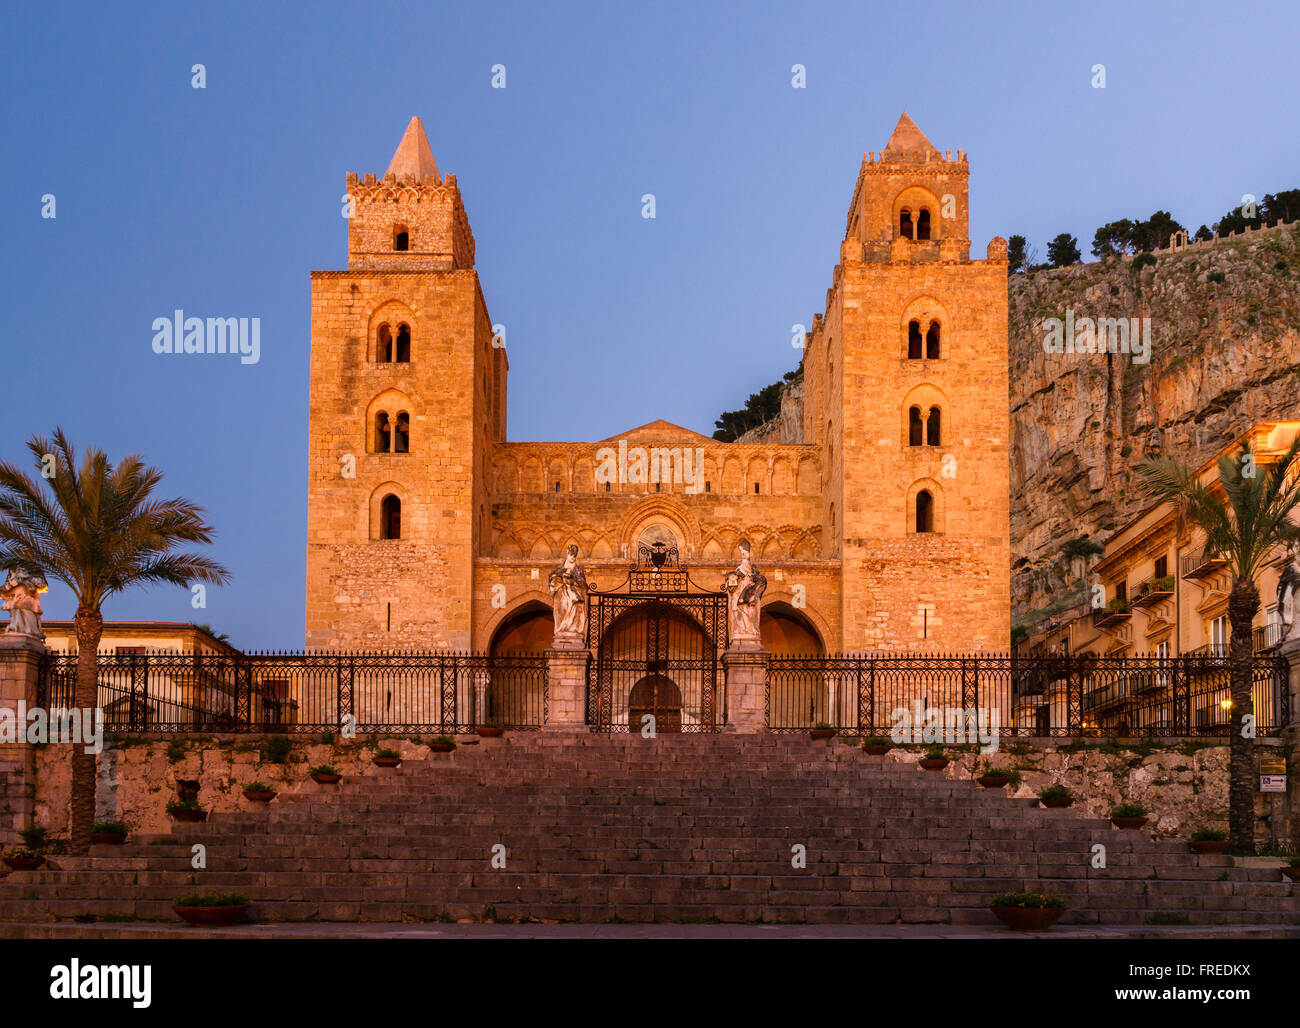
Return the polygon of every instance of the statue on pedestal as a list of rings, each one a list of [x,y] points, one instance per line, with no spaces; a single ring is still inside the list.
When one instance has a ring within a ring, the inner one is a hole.
[[[1279,642],[1283,642],[1289,639],[1300,639],[1300,628],[1296,624],[1297,592],[1300,592],[1300,556],[1294,546],[1289,546],[1287,552],[1287,561],[1280,574],[1277,589],[1277,608],[1281,630]]]
[[[577,562],[578,547],[571,543],[567,548],[565,560],[548,575],[548,586],[553,598],[554,648],[579,648],[585,646],[588,610],[588,596],[595,583],[589,583],[582,568]]]
[[[741,539],[738,546],[742,558],[737,568],[727,574],[722,587],[728,595],[729,631],[729,643],[732,648],[747,649],[761,648],[760,623],[761,600],[768,581],[751,561],[751,549],[747,540]]]
[[[10,619],[5,634],[26,635],[42,641],[45,637],[39,621],[43,612],[39,594],[48,590],[48,583],[43,575],[30,573],[19,569],[9,569],[4,585],[0,589],[0,599],[4,610],[9,611]]]

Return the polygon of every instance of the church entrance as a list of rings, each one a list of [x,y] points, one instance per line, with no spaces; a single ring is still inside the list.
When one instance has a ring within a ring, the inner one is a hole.
[[[587,643],[594,653],[588,675],[586,712],[588,725],[597,731],[640,732],[651,723],[655,732],[717,732],[726,718],[720,659],[727,637],[727,610],[725,593],[700,588],[678,563],[676,548],[657,543],[638,546],[638,557],[624,582],[614,590],[590,593]]]

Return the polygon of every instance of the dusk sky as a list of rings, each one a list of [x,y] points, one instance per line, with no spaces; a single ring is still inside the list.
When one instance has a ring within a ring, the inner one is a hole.
[[[4,46],[3,276],[7,330],[0,456],[29,465],[23,440],[61,425],[78,444],[143,455],[165,472],[163,491],[204,505],[219,534],[212,552],[235,576],[195,611],[185,589],[136,590],[109,600],[105,617],[208,622],[242,648],[300,648],[303,643],[310,270],[346,267],[345,173],[383,173],[411,116],[421,116],[441,172],[457,175],[477,245],[477,268],[492,320],[507,326],[510,439],[598,440],[659,417],[711,435],[715,418],[798,364],[790,330],[823,310],[862,153],[881,149],[904,109],[939,150],[964,148],[971,159],[972,257],[982,257],[991,236],[1024,233],[1043,260],[1048,238],[1075,233],[1085,254],[1098,224],[1166,209],[1192,231],[1253,195],[1300,187],[1294,95],[1276,89],[1294,63],[1300,14],[1293,3],[810,3],[737,5],[551,3],[8,5],[0,16]],[[151,323],[179,308],[188,315],[261,318],[261,360],[154,354]],[[71,618],[71,594],[52,584],[45,617]],[[642,219],[642,194],[656,195],[656,219]],[[207,88],[192,88],[192,65],[204,64]],[[793,65],[806,66],[806,88],[792,88]],[[506,89],[491,88],[496,64],[506,67]],[[56,218],[42,218],[43,195],[55,196]],[[1105,65],[1106,88],[1093,88],[1095,64]]]

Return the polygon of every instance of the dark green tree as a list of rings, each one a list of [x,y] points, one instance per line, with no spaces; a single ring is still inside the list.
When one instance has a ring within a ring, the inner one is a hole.
[[[1026,251],[1027,243],[1026,238],[1022,235],[1011,235],[1008,240],[1008,273],[1016,273],[1024,271],[1027,265],[1027,255]]]
[[[1047,250],[1048,259],[1052,267],[1062,267],[1078,263],[1081,257],[1077,238],[1067,233],[1061,233],[1048,243]]]

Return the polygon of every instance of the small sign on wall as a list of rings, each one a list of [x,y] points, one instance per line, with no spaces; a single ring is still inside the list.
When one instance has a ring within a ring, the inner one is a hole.
[[[1285,793],[1287,789],[1286,762],[1285,758],[1275,757],[1260,757],[1260,782],[1259,791],[1266,793]]]

